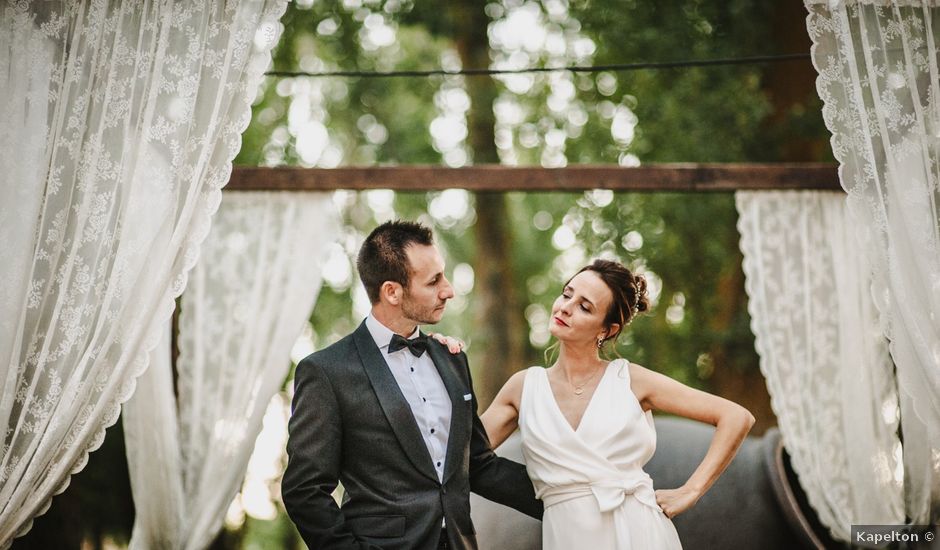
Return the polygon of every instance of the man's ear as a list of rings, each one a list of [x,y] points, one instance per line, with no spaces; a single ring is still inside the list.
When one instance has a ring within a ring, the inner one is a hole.
[[[379,289],[380,299],[394,306],[400,305],[404,294],[404,290],[401,284],[393,281],[384,281]]]

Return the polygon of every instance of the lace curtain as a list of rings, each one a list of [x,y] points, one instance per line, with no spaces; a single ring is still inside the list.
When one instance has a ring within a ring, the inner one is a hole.
[[[818,192],[737,192],[736,197],[751,325],[773,406],[794,469],[816,513],[836,538],[849,541],[851,524],[904,524],[903,479],[900,469],[900,443],[897,436],[898,406],[892,375],[892,366],[869,292],[868,269],[853,233],[855,226],[846,212],[844,195]]]
[[[940,227],[938,211],[940,172],[940,73],[936,24],[940,26],[940,4],[935,1],[869,1],[808,2],[807,27],[813,42],[813,61],[818,71],[817,89],[824,103],[823,115],[832,134],[831,145],[840,165],[840,180],[848,195],[849,211],[861,226],[862,245],[871,260],[872,293],[897,371],[904,450],[906,512],[914,524],[926,524],[940,519],[940,389]]]
[[[242,480],[268,402],[281,387],[290,367],[289,353],[313,307],[321,282],[320,265],[327,245],[337,237],[339,225],[330,196],[308,193],[238,193],[226,193],[182,298],[179,322],[178,399],[174,394],[168,340],[161,345],[160,357],[138,381],[138,389],[124,408],[124,426],[136,516],[130,549],[201,549],[211,543]]]
[[[83,469],[89,452],[100,446],[106,427],[114,423],[157,342],[196,259],[250,116],[250,103],[268,60],[285,1],[201,2],[54,2],[21,0],[0,5],[0,162],[3,180],[0,190],[0,324],[0,421],[6,427],[0,452],[0,547],[5,547],[47,509],[52,496],[66,489],[71,474]]]

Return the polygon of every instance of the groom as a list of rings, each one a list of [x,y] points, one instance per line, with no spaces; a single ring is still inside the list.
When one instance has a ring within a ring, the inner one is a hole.
[[[450,355],[446,347],[420,333],[417,325],[438,323],[454,290],[444,275],[444,262],[428,228],[416,223],[398,221],[381,224],[364,240],[356,265],[372,304],[371,313],[353,333],[302,360],[297,368],[287,448],[289,460],[282,482],[282,494],[287,511],[309,548],[314,549],[475,549],[477,545],[469,507],[470,491],[540,519],[543,508],[522,465],[494,456],[480,419],[465,354]],[[345,490],[342,508],[330,496],[340,480]]]

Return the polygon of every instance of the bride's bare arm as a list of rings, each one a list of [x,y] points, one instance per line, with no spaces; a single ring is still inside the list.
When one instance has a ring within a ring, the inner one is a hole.
[[[716,430],[709,448],[700,464],[681,488],[656,491],[657,501],[667,516],[671,518],[688,509],[710,488],[729,464],[755,421],[753,415],[745,408],[729,400],[686,386],[673,379],[635,364],[630,364],[631,387],[645,410],[654,409],[714,425]]]
[[[525,371],[521,371],[514,374],[504,385],[500,390],[492,403],[480,417],[485,429],[492,448],[496,448],[506,440],[518,426],[518,413],[524,379]]]

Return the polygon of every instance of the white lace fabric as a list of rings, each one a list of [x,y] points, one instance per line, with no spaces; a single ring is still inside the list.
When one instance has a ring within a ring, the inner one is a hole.
[[[837,539],[849,541],[851,524],[904,524],[903,476],[900,470],[897,397],[886,340],[881,334],[870,292],[869,267],[854,236],[855,223],[847,213],[843,194],[820,192],[737,192],[736,197],[751,325],[773,408],[794,469],[818,517]]]
[[[55,2],[21,0],[0,7],[0,228],[4,242],[0,252],[0,420],[6,427],[0,452],[0,548],[30,528],[33,518],[47,510],[52,496],[66,489],[71,474],[81,470],[134,389],[137,376],[147,368],[149,351],[155,347],[196,260],[240,144],[240,135],[250,119],[250,104],[268,62],[284,0],[203,3]]]
[[[807,29],[813,41],[812,58],[818,72],[817,89],[824,103],[823,116],[832,134],[832,149],[840,165],[840,180],[848,195],[848,209],[860,227],[860,239],[872,266],[872,294],[897,372],[902,425],[906,512],[913,523],[931,523],[940,519],[940,320],[937,315],[940,310],[940,166],[940,69],[938,65],[940,2],[926,1],[853,1],[807,2]]]
[[[178,397],[174,396],[168,338],[161,346],[159,356],[139,381],[137,391],[125,406],[124,427],[136,514],[130,549],[199,549],[210,545],[242,480],[266,407],[285,379],[290,367],[290,350],[312,310],[320,285],[323,254],[338,234],[339,224],[331,197],[322,193],[226,193],[182,298],[179,322]]]

